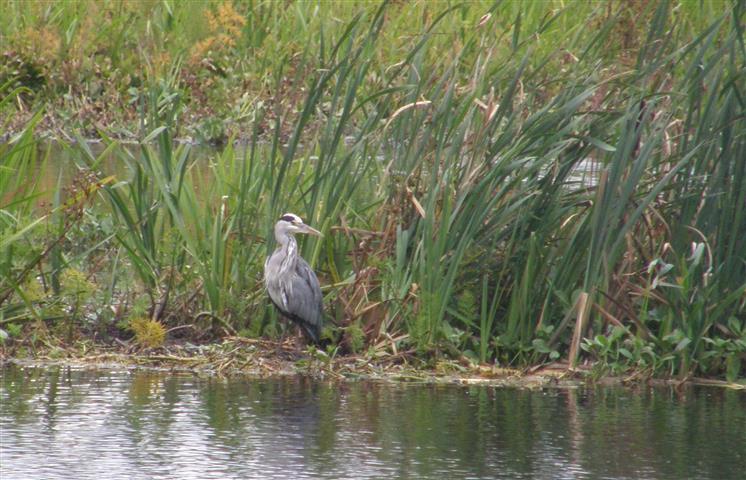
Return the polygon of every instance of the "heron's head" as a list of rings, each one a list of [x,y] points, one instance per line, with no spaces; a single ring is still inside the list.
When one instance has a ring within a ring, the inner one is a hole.
[[[305,234],[309,234],[317,236],[321,236],[321,233],[317,230],[305,224],[299,216],[291,213],[286,213],[281,216],[275,226],[275,232],[276,236],[284,234],[294,234],[298,233]]]

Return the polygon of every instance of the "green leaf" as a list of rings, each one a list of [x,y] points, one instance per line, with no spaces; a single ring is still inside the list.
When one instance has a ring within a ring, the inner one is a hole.
[[[617,148],[596,138],[587,136],[581,138],[599,149],[606,152],[615,152]]]
[[[618,352],[623,356],[628,359],[632,360],[633,356],[627,349],[622,347],[623,348],[619,348]]]
[[[168,128],[167,126],[160,126],[155,129],[143,139],[143,143],[149,143],[153,140],[158,137],[158,135]]]
[[[691,342],[691,338],[686,337],[681,340],[680,340],[676,346],[674,351],[677,352],[684,350]]]
[[[544,354],[551,353],[551,351],[545,341],[541,339],[534,339],[532,342],[533,347],[536,352]]]

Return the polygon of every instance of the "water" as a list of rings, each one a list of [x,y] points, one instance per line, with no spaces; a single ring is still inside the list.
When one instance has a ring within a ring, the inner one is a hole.
[[[9,367],[0,371],[0,479],[102,479],[317,478],[598,478],[713,479],[742,478],[746,467],[746,393],[713,389],[690,389],[679,395],[669,389],[645,389],[639,392],[613,388],[544,390],[368,383],[323,383],[304,378],[255,379],[237,378],[223,379],[141,370]]]
[[[80,152],[74,149],[65,148],[61,143],[52,141],[38,145],[37,158],[44,158],[49,154],[50,161],[38,173],[39,180],[38,189],[45,193],[39,197],[38,204],[51,202],[59,185],[66,187],[73,185],[75,179],[80,177]],[[120,144],[122,151],[114,150],[104,154],[107,145],[102,142],[92,142],[87,145],[94,156],[104,155],[98,168],[101,179],[112,174],[119,180],[130,179],[132,175],[123,159],[127,157],[121,152],[129,151],[132,156],[137,157],[139,146],[132,144]],[[581,161],[574,167],[567,180],[569,189],[591,188],[597,184],[601,164],[596,160],[588,158]],[[190,157],[202,172],[203,181],[209,183],[214,175],[209,166],[213,159],[222,152],[221,148],[208,145],[190,145]],[[237,143],[232,146],[237,157],[241,158],[248,154],[246,144]],[[269,156],[271,145],[260,143],[258,147],[260,157]],[[549,165],[542,175],[552,171]],[[375,157],[380,161],[385,161],[385,157]]]

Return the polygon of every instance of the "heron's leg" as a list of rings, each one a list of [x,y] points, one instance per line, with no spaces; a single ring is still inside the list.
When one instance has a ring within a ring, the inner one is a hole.
[[[283,315],[281,316],[284,321],[285,328],[276,347],[276,352],[278,356],[295,360],[300,357],[305,346],[305,337],[302,328],[295,322]]]
[[[297,326],[297,332],[295,338],[295,343],[296,349],[299,353],[303,351],[305,347],[307,342],[305,334],[301,326]]]

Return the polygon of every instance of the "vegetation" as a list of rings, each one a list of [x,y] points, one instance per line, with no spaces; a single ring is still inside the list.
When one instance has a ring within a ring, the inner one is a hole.
[[[228,334],[276,336],[282,328],[263,293],[262,264],[272,245],[265,242],[278,215],[291,210],[326,234],[321,240],[306,239],[302,253],[322,276],[328,313],[340,327],[327,333],[341,349],[377,356],[407,352],[426,358],[466,356],[476,362],[521,366],[566,359],[571,367],[593,359],[599,374],[632,371],[660,376],[723,375],[732,382],[746,370],[746,156],[744,2],[608,2],[385,3],[153,2],[149,9],[137,2],[35,4],[6,1],[7,20],[1,25],[6,60],[0,74],[5,126],[23,117],[26,126],[0,147],[3,172],[0,182],[0,332],[15,351],[59,334],[135,339],[143,346],[156,347],[165,337],[204,340]],[[39,178],[56,160],[37,134],[40,122],[57,127],[68,140],[64,147],[78,172],[74,182],[41,186]],[[191,144],[173,141],[186,136],[209,141],[241,138],[201,159]],[[96,134],[104,147],[96,150],[84,137]],[[119,142],[121,137],[137,139],[136,147]]]

